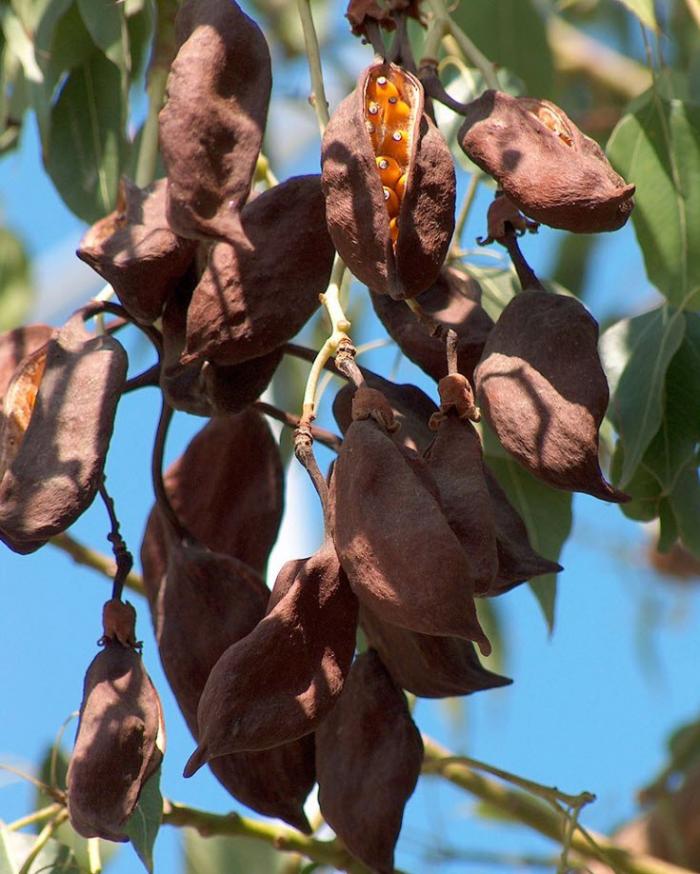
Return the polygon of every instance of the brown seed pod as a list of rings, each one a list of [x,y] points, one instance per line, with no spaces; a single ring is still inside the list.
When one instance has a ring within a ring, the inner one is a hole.
[[[253,20],[243,13],[234,0],[222,3],[217,0],[190,0],[181,7],[176,20],[179,50],[171,68],[167,84],[167,102],[160,114],[160,142],[168,177],[168,218],[174,230],[183,236],[235,240],[240,234],[239,213],[248,197],[265,128],[271,85],[271,67],[269,51],[263,34]]]
[[[176,287],[194,259],[196,243],[178,236],[171,229],[166,216],[166,179],[158,180],[146,189],[140,189],[124,176],[120,183],[117,209],[94,224],[84,235],[76,254],[89,265],[112,286],[127,311],[136,319],[149,324],[158,318],[169,295]]]
[[[396,684],[419,697],[440,698],[465,695],[510,684],[510,680],[486,669],[481,665],[473,643],[459,638],[420,634],[383,621],[366,608],[360,610],[360,623],[366,634],[370,646],[377,650],[386,668]]]
[[[259,573],[263,573],[278,531],[283,510],[283,472],[277,444],[264,417],[253,409],[240,414],[212,419],[191,441],[184,454],[169,467],[164,476],[165,489],[178,519],[198,542],[212,551],[235,557]],[[154,508],[147,523],[141,554],[144,571],[144,582],[153,601],[166,564],[165,534],[159,512]]]
[[[332,543],[327,542],[297,570],[294,581],[274,607],[247,637],[227,649],[213,668],[201,697],[198,710],[199,746],[186,765],[185,776],[190,776],[209,759],[237,751],[269,749],[297,739],[314,731],[339,696],[354,653],[357,604],[338,561]]]
[[[585,492],[611,502],[625,501],[626,497],[603,479],[598,460],[598,431],[607,407],[609,395],[607,382],[598,355],[598,325],[582,304],[574,298],[543,291],[526,290],[514,297],[504,310],[489,338],[475,376],[477,397],[482,411],[503,445],[524,467],[550,485],[562,489]]]
[[[0,333],[0,411],[2,410],[3,400],[9,384],[20,362],[50,340],[55,335],[56,330],[50,326],[42,324],[31,324]]]
[[[115,640],[107,640],[104,650],[95,657],[86,674],[77,736],[67,775],[68,810],[71,825],[83,837],[100,837],[107,840],[124,842],[129,840],[124,828],[138,801],[142,788],[160,764],[162,753],[156,742],[162,727],[160,702],[139,654]]]
[[[563,569],[560,565],[541,556],[532,548],[524,522],[509,500],[495,477],[485,464],[484,473],[491,500],[491,504],[496,530],[498,561],[498,569],[496,577],[489,589],[481,594],[489,596],[502,594],[520,583],[542,574],[557,573]]]
[[[0,480],[0,535],[17,552],[34,550],[50,537],[64,530],[76,520],[92,502],[99,486],[113,426],[117,403],[126,378],[127,360],[124,350],[114,338],[106,335],[94,336],[85,329],[82,314],[78,311],[48,344],[44,369],[28,422],[14,457]],[[12,411],[6,405],[3,412],[5,422],[13,416]]]
[[[48,341],[23,359],[16,369],[5,390],[0,411],[0,483],[5,472],[15,459],[19,450],[33,412],[46,363],[48,348]]]
[[[459,339],[457,349],[459,372],[472,379],[474,369],[482,353],[485,341],[494,323],[481,306],[481,290],[477,282],[454,268],[443,268],[438,278],[430,288],[416,297],[416,301],[427,315],[441,324],[456,331]],[[435,380],[439,380],[447,374],[445,343],[443,338],[431,334],[427,328],[420,324],[416,317],[403,302],[395,301],[385,295],[371,293],[371,298],[374,309],[386,329],[404,354]]]
[[[522,212],[539,222],[558,228],[585,233],[616,230],[625,224],[633,207],[634,185],[628,185],[613,169],[597,143],[583,134],[558,106],[548,101],[529,98],[517,98],[503,92],[488,90],[469,105],[458,137],[461,147],[474,162],[493,178]]]
[[[400,832],[405,804],[413,793],[420,773],[423,757],[422,740],[409,712],[404,695],[391,679],[375,651],[369,650],[355,660],[340,699],[316,733],[316,763],[319,786],[319,804],[324,817],[351,853],[377,874],[391,874],[394,870],[394,850]]]
[[[194,293],[187,315],[187,346],[183,362],[202,357],[221,365],[235,364],[270,353],[292,338],[303,326],[319,305],[319,296],[328,286],[334,253],[326,227],[324,199],[317,174],[292,178],[262,194],[246,205],[241,214],[242,232],[229,244],[219,243],[211,249],[207,267]]]
[[[475,594],[482,594],[491,588],[498,570],[498,561],[496,531],[491,499],[484,472],[484,466],[480,439],[471,422],[460,418],[453,412],[442,415],[435,439],[426,456],[429,469],[437,485],[443,513],[464,550],[469,570],[469,577]]]
[[[474,606],[469,564],[459,541],[449,526],[435,495],[426,482],[431,476],[417,455],[410,458],[374,418],[353,421],[348,430],[335,467],[335,542],[342,565],[361,603],[386,621],[421,633],[459,637],[477,642],[484,655],[490,653],[490,644],[479,624]]]
[[[438,276],[454,229],[455,177],[453,161],[448,146],[424,110],[423,86],[411,73],[393,64],[373,64],[361,74],[356,89],[338,106],[327,127],[322,146],[322,182],[326,200],[328,227],[336,249],[355,275],[376,293],[387,294],[397,299],[413,297],[431,286]],[[383,177],[393,165],[390,159],[397,163],[402,172],[391,189],[384,183],[392,178]],[[387,190],[395,194],[399,207],[397,212],[394,200]],[[381,159],[387,160],[387,168],[381,166]],[[393,216],[397,222],[390,227]]]

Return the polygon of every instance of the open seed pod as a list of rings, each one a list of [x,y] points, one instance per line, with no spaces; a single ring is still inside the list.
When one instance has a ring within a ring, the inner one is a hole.
[[[428,316],[457,333],[459,339],[457,349],[459,372],[472,379],[474,369],[482,353],[485,341],[494,323],[481,306],[481,290],[477,282],[454,268],[443,268],[435,283],[428,289],[416,297],[416,301]],[[447,374],[445,342],[443,338],[430,334],[428,328],[420,324],[416,317],[403,302],[395,301],[385,295],[371,293],[371,298],[375,311],[386,329],[404,354],[436,381]]]
[[[269,749],[295,740],[312,732],[327,714],[340,694],[354,651],[358,605],[341,568],[331,542],[327,540],[297,571],[293,582],[284,595],[249,635],[226,650],[212,670],[200,700],[198,711],[199,746],[186,765],[185,776],[191,776],[201,765],[215,757],[238,751]]]
[[[4,396],[16,370],[22,361],[50,340],[55,334],[57,330],[50,326],[36,323],[24,326],[0,333],[0,414],[2,410]]]
[[[421,633],[459,637],[477,642],[484,655],[490,653],[490,645],[477,619],[467,557],[444,515],[433,490],[428,488],[429,472],[416,454],[411,460],[381,423],[379,416],[357,417],[367,415],[368,403],[358,403],[358,399],[367,400],[367,389],[357,389],[353,407],[354,421],[348,429],[335,466],[335,542],[342,565],[359,600],[383,620]]]
[[[448,146],[424,110],[423,86],[411,73],[391,63],[370,65],[360,76],[356,89],[338,106],[327,127],[322,143],[322,184],[326,196],[328,227],[335,247],[352,272],[373,291],[398,299],[412,297],[429,288],[439,275],[454,228],[455,176],[453,161]]]
[[[283,355],[282,349],[277,349],[263,356],[236,365],[222,366],[208,361],[196,360],[184,365],[180,359],[185,347],[187,311],[191,297],[190,289],[184,288],[168,300],[162,318],[163,353],[159,384],[172,407],[196,415],[213,416],[240,412],[258,399],[268,386]]]
[[[261,31],[233,0],[188,0],[179,11],[176,22],[180,48],[170,70],[167,85],[167,102],[160,114],[160,143],[168,177],[168,218],[173,229],[183,236],[234,240],[240,233],[238,213],[248,197],[265,128],[271,85],[271,65],[268,47]]]
[[[107,840],[125,842],[129,839],[124,828],[138,801],[142,788],[161,763],[164,739],[160,701],[138,652],[106,633],[103,639],[104,649],[93,660],[86,673],[77,736],[67,775],[68,811],[72,827],[83,837],[100,837]],[[125,636],[134,640],[133,621]]]
[[[316,763],[319,786],[319,805],[324,817],[351,853],[377,874],[391,874],[394,870],[394,849],[399,836],[405,805],[415,789],[423,760],[423,744],[419,733],[411,718],[404,695],[391,679],[376,652],[369,650],[355,660],[338,703],[316,732]]]
[[[551,561],[539,555],[531,546],[525,524],[519,514],[512,505],[495,477],[485,464],[484,473],[491,500],[492,511],[496,530],[498,562],[497,574],[489,589],[481,594],[490,596],[502,594],[518,584],[540,575],[550,573],[557,573],[563,569],[557,562]]]
[[[221,243],[212,247],[206,269],[194,293],[187,315],[187,345],[183,362],[203,357],[220,365],[232,365],[270,353],[292,338],[308,320],[319,305],[319,296],[327,287],[333,262],[334,250],[326,228],[325,206],[318,175],[292,177],[247,203],[241,214],[242,231],[230,244]]]
[[[512,681],[482,667],[473,643],[459,638],[421,634],[384,621],[365,608],[360,610],[360,624],[365,632],[369,644],[378,652],[385,667],[397,685],[419,697],[440,698],[465,695],[510,684]]]
[[[0,448],[12,443],[11,451],[0,449],[7,466],[0,474],[0,536],[16,552],[33,551],[49,538],[70,526],[92,502],[100,484],[118,401],[126,378],[127,358],[122,346],[109,335],[94,336],[85,329],[82,314],[78,311],[48,344],[21,365],[6,393],[0,430]]]
[[[582,304],[574,298],[544,291],[526,290],[514,297],[504,310],[488,340],[475,375],[477,396],[482,411],[504,447],[530,472],[552,486],[568,490],[585,492],[607,501],[618,502],[626,500],[626,496],[608,484],[602,476],[598,460],[598,431],[606,411],[609,397],[608,387],[597,349],[598,325]]]
[[[470,421],[460,418],[452,411],[438,417],[437,435],[426,456],[429,469],[437,485],[442,510],[451,528],[459,540],[466,557],[474,593],[482,594],[491,588],[498,570],[497,538],[491,499],[485,476],[480,438]]]
[[[625,224],[633,207],[634,185],[629,185],[615,172],[597,143],[583,134],[560,108],[548,101],[531,98],[516,98],[500,91],[488,90],[469,105],[458,137],[461,147],[476,164],[495,179],[508,197],[529,217],[550,226],[576,232],[587,233],[616,230]]]
[[[94,224],[84,235],[76,254],[89,265],[112,286],[127,311],[137,320],[148,324],[158,318],[169,295],[176,288],[195,256],[196,242],[177,236],[172,230],[166,217],[166,179],[159,180],[142,190],[124,176],[120,183],[117,209]]]

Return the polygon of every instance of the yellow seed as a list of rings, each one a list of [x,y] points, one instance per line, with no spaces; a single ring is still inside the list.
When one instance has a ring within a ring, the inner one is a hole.
[[[399,231],[398,224],[398,219],[395,217],[390,219],[389,225],[390,235],[393,243],[395,244],[397,241]]]
[[[404,198],[407,181],[407,175],[405,172],[397,181],[394,188],[400,200]]]
[[[400,206],[399,199],[394,191],[384,185],[383,190],[383,194],[386,207],[391,219],[398,214]]]
[[[380,148],[381,154],[394,158],[399,165],[407,166],[408,162],[408,136],[406,130],[396,130],[385,135]]]
[[[409,104],[402,100],[389,98],[385,112],[385,116],[384,120],[386,125],[392,128],[397,127],[407,127],[411,112]]]
[[[376,157],[376,165],[383,185],[391,188],[395,188],[397,182],[402,174],[402,169],[393,157],[383,156]]]
[[[392,97],[400,97],[399,92],[395,84],[389,80],[386,76],[381,75],[375,78],[372,78],[368,84],[367,91],[367,96],[370,100],[374,100],[378,102],[385,103]]]

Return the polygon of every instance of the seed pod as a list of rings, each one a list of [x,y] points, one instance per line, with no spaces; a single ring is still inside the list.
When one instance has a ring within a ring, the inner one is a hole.
[[[611,502],[625,501],[626,497],[603,479],[598,460],[598,431],[608,405],[609,391],[597,350],[598,325],[582,304],[574,298],[542,291],[528,291],[520,293],[510,301],[489,337],[475,375],[476,392],[481,409],[505,448],[530,472],[552,486],[573,491],[582,491]]]
[[[0,533],[11,548],[18,552],[31,551],[73,523],[91,503],[99,486],[113,426],[117,403],[126,377],[127,360],[124,350],[115,339],[107,335],[93,336],[85,329],[82,316],[79,311],[48,344],[43,373],[27,424],[13,458],[0,481]],[[3,413],[5,422],[14,415],[6,405]]]
[[[364,607],[360,612],[360,624],[366,634],[370,646],[377,650],[385,667],[397,685],[420,697],[431,698],[440,698],[464,695],[508,685],[513,681],[485,669],[481,664],[474,646],[471,642],[459,638],[421,634],[391,624],[380,619]]]
[[[459,372],[472,379],[474,369],[482,353],[485,341],[494,323],[481,306],[481,290],[477,282],[454,268],[443,268],[438,278],[430,288],[416,297],[416,301],[427,315],[448,328],[455,330],[459,338],[457,349]],[[374,309],[386,329],[404,354],[436,381],[447,374],[445,343],[441,337],[431,335],[404,303],[395,301],[385,295],[371,293],[371,298]]]
[[[491,588],[498,569],[496,530],[490,494],[485,478],[481,444],[478,434],[470,422],[459,418],[453,411],[442,416],[437,431],[437,435],[426,456],[429,469],[437,485],[442,511],[465,552],[469,569],[469,577],[475,594],[482,594]]]
[[[136,319],[149,324],[158,318],[169,295],[176,287],[194,259],[196,243],[178,236],[172,230],[166,217],[166,179],[158,180],[146,189],[140,189],[124,176],[120,182],[117,209],[94,224],[84,235],[76,254],[89,265],[112,286],[127,311]]]
[[[377,874],[391,874],[394,870],[394,849],[400,832],[405,804],[413,793],[420,773],[423,756],[423,746],[419,732],[412,720],[403,694],[394,683],[374,651],[368,650],[355,660],[339,702],[319,728],[316,737],[316,760],[319,788],[319,804],[324,817],[351,853]]]
[[[71,825],[83,838],[100,837],[107,840],[125,842],[129,839],[124,827],[138,801],[142,788],[161,763],[162,753],[156,742],[162,727],[160,702],[156,691],[143,666],[141,656],[130,647],[110,639],[88,668],[86,675],[77,736],[67,775],[68,810]]]
[[[160,114],[160,142],[168,177],[168,218],[173,229],[182,236],[235,240],[240,234],[239,213],[248,197],[265,128],[271,85],[271,65],[268,47],[261,31],[233,0],[223,3],[218,0],[190,0],[183,5],[176,19],[179,50],[171,68],[167,84],[167,102]]]
[[[198,707],[199,746],[186,765],[185,776],[190,776],[204,763],[215,757],[243,750],[263,750],[293,741],[312,732],[327,714],[340,694],[354,653],[357,616],[357,602],[349,587],[331,543],[327,542],[297,570],[293,583],[274,607],[247,637],[227,649],[210,673]]]
[[[0,413],[3,406],[3,400],[10,382],[19,364],[27,357],[49,341],[56,332],[54,328],[43,324],[31,324],[0,333]]]
[[[599,146],[579,130],[559,107],[549,101],[530,98],[516,98],[498,91],[488,90],[469,105],[458,137],[461,147],[474,162],[496,180],[505,193],[524,213],[537,221],[557,228],[584,233],[616,230],[625,224],[633,208],[635,185],[628,185],[613,169]]]
[[[325,195],[329,230],[336,249],[355,275],[376,293],[387,294],[397,299],[412,297],[427,289],[436,280],[445,257],[454,228],[455,180],[453,160],[444,139],[424,111],[423,86],[411,73],[393,64],[374,64],[360,76],[356,89],[338,106],[327,127],[322,146],[322,182]],[[382,181],[383,168],[377,165],[383,158],[398,163],[401,174],[390,190],[400,204],[393,240],[390,226],[392,197],[385,198],[386,183]]]
[[[481,593],[487,596],[494,596],[502,594],[520,583],[543,574],[561,572],[562,566],[541,556],[531,546],[526,527],[521,517],[512,505],[495,477],[485,464],[484,471],[489,492],[496,530],[498,561],[498,569],[496,577],[488,591]]]
[[[229,244],[219,243],[211,249],[207,267],[195,291],[187,314],[187,348],[182,360],[186,363],[196,358],[206,358],[217,364],[232,365],[267,354],[292,338],[303,326],[319,305],[319,295],[328,286],[334,253],[326,227],[324,201],[318,176],[312,175],[292,178],[262,194],[246,205],[241,214],[242,233]]]
[[[431,476],[423,464],[423,476],[415,470],[422,461],[415,455],[413,463],[375,419],[354,420],[348,430],[335,466],[335,542],[342,565],[360,602],[386,621],[421,633],[459,637],[476,641],[484,655],[490,653],[490,645],[477,619],[467,559],[436,498],[424,481]]]
[[[45,368],[49,343],[45,343],[23,359],[16,369],[5,390],[0,413],[0,481],[16,457],[30,421]]]
[[[165,490],[178,519],[197,541],[212,551],[235,557],[259,573],[263,572],[278,531],[283,510],[283,471],[276,442],[264,417],[254,410],[248,410],[235,416],[212,419],[193,439],[183,455],[169,467],[164,477]],[[154,509],[148,520],[141,553],[144,570],[144,581],[154,600],[159,582],[165,571],[165,537],[158,511]]]

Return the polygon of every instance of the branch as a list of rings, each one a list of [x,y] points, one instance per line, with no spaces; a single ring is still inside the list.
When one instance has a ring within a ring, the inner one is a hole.
[[[431,739],[424,736],[424,756],[423,773],[440,776],[501,811],[510,818],[557,842],[562,842],[569,819],[564,813],[559,813],[551,806],[525,792],[509,788],[477,772]],[[571,850],[583,857],[598,860],[611,866],[620,874],[692,874],[687,870],[648,855],[632,853],[622,848],[609,838],[578,827],[570,841]]]
[[[275,419],[290,428],[296,429],[301,421],[300,417],[262,401],[257,401],[252,405],[262,413]],[[335,452],[339,452],[342,445],[342,438],[336,434],[323,428],[312,425],[309,426],[314,440],[319,442]]]
[[[301,21],[310,74],[312,89],[309,101],[314,108],[317,116],[320,132],[322,137],[329,120],[329,113],[328,102],[326,98],[322,72],[319,43],[312,16],[310,0],[298,0],[298,9]]]

